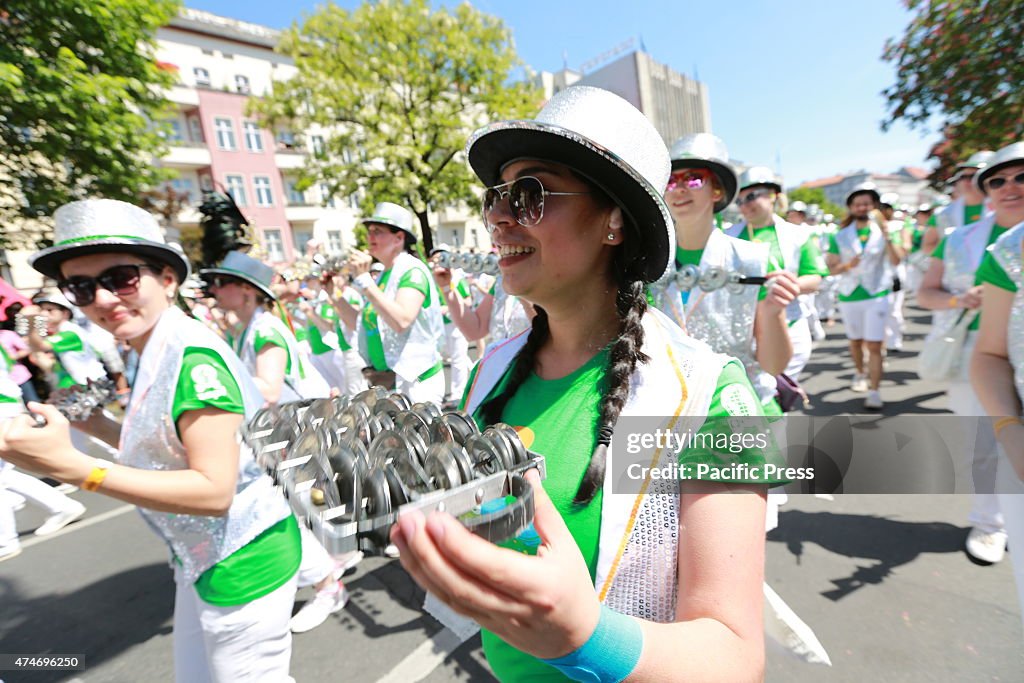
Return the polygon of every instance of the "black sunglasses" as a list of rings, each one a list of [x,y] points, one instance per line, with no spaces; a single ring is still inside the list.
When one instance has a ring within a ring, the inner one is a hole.
[[[127,264],[110,267],[94,277],[76,276],[58,282],[58,287],[73,305],[82,307],[93,304],[98,286],[119,296],[129,296],[137,292],[143,268],[159,273],[163,269],[145,264]]]
[[[226,275],[215,275],[206,279],[207,285],[217,288],[221,288],[230,285],[240,285],[244,283],[242,279]],[[298,278],[293,278],[290,280],[285,280],[285,282],[295,281]]]
[[[1004,176],[987,178],[985,181],[986,188],[989,190],[997,190],[1003,187],[1010,179],[1017,185],[1024,186],[1024,171],[1023,171],[1011,177]]]
[[[738,207],[762,197],[766,197],[774,194],[774,191],[769,189],[761,189],[757,190],[753,190],[743,197],[736,198],[736,203]]]
[[[489,215],[501,200],[508,196],[510,210],[517,223],[526,227],[536,226],[542,221],[546,196],[571,196],[588,195],[592,192],[555,192],[545,190],[540,180],[532,176],[524,176],[511,182],[487,188],[483,198],[483,219],[488,232],[492,232],[494,227],[489,219]]]

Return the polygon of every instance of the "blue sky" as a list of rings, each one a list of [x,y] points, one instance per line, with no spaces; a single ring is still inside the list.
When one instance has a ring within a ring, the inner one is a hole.
[[[892,66],[880,58],[886,38],[901,36],[911,16],[897,0],[862,0],[858,3],[797,0],[723,2],[718,4],[688,1],[473,0],[477,8],[500,17],[512,28],[520,58],[536,70],[560,70],[564,55],[573,69],[632,37],[641,41],[653,58],[691,76],[696,71],[709,88],[713,131],[725,140],[734,159],[775,168],[777,159],[788,184],[863,168],[874,172],[892,172],[904,165],[927,167],[925,156],[938,135],[897,125],[884,134],[878,126],[884,115],[883,89],[894,81]],[[187,6],[277,28],[286,27],[317,6],[313,0],[272,1],[186,0]],[[360,4],[351,0],[336,3],[349,8]]]

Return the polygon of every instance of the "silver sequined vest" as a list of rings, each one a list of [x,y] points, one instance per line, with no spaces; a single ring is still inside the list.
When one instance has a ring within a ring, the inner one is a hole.
[[[531,326],[530,320],[517,297],[511,296],[504,290],[501,276],[499,274],[494,284],[494,294],[489,325],[489,343],[493,344],[510,338],[519,334]]]
[[[840,293],[847,296],[852,294],[860,284],[869,294],[874,295],[892,287],[893,269],[886,252],[885,241],[887,237],[884,231],[875,224],[871,224],[873,229],[866,244],[861,246],[855,222],[850,225],[838,231],[835,238],[840,251],[839,257],[843,263],[850,261],[856,256],[860,255],[860,262],[856,268],[841,275],[839,280],[838,289]]]
[[[120,464],[141,469],[156,470],[182,470],[188,468],[187,456],[171,417],[175,391],[186,347],[200,347],[215,350],[225,362],[237,381],[242,392],[247,420],[262,405],[263,399],[252,380],[230,348],[200,323],[186,317],[175,309],[169,309],[157,326],[163,334],[154,331],[140,362],[150,364],[145,353],[155,353],[155,374],[149,387],[139,387],[134,391],[122,429],[117,459]],[[189,582],[194,582],[202,573],[249,543],[265,530],[291,514],[288,506],[267,475],[263,474],[255,462],[252,451],[240,445],[237,480],[234,497],[226,515],[219,517],[171,513],[139,508],[139,512],[154,531],[167,543]]]
[[[961,296],[974,285],[976,272],[985,253],[985,249],[995,224],[994,214],[988,214],[975,223],[956,229],[947,236],[943,254],[943,270],[942,287],[956,296]],[[933,312],[933,331],[944,334],[950,329],[962,313],[962,309],[956,308],[947,310],[937,310]]]
[[[1014,371],[1015,384],[1019,398],[1024,404],[1024,274],[1022,274],[1022,261],[1024,257],[1024,223],[1021,223],[999,237],[990,248],[994,257],[1017,287],[1008,323],[1007,344],[1009,360]]]

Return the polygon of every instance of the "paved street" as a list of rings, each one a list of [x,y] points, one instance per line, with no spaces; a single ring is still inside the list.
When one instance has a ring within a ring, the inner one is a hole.
[[[767,675],[768,681],[1022,681],[1021,624],[1009,561],[987,568],[970,563],[962,549],[969,501],[965,496],[846,496],[829,500],[807,496],[791,497],[768,544],[767,581],[814,629],[833,660],[832,669],[805,664],[770,646]],[[0,564],[0,653],[71,653],[84,655],[87,669],[65,675],[0,672],[2,682],[76,680],[92,683],[170,680],[172,673],[171,650],[172,582],[164,549],[132,509],[116,501],[81,492],[73,496],[89,506],[89,516],[55,536],[39,541],[27,534],[23,555]],[[488,680],[477,637],[460,645],[419,609],[423,596],[395,561],[368,559],[346,579],[353,596],[349,606],[316,631],[295,637],[292,671],[297,680],[408,681]],[[812,414],[825,415],[860,410],[862,397],[847,390],[850,377],[842,328],[836,325],[816,351],[807,372]],[[888,414],[945,412],[941,387],[916,379],[913,354],[892,357],[884,390]],[[927,316],[910,308],[908,350],[917,351],[926,328]],[[29,509],[19,513],[19,528],[28,533],[41,519]]]

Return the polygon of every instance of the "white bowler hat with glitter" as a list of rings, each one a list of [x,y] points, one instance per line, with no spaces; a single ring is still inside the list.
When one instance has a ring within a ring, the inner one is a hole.
[[[412,236],[414,240],[418,239],[413,231],[413,214],[406,208],[390,202],[380,202],[375,206],[372,216],[364,217],[361,221],[363,224],[374,223],[380,224],[396,228],[403,231]]]
[[[477,130],[467,142],[467,159],[479,179],[488,187],[501,183],[501,172],[509,164],[521,159],[534,159],[565,165],[594,183],[620,207],[627,221],[635,227],[644,245],[642,269],[644,282],[654,282],[666,274],[675,252],[674,224],[663,196],[671,168],[669,153],[661,136],[651,122],[625,99],[605,90],[587,86],[571,86],[554,95],[533,119],[496,122]]]
[[[143,209],[122,201],[107,199],[86,199],[60,206],[54,214],[54,245],[38,252],[31,257],[30,262],[35,269],[46,276],[55,279],[61,279],[60,266],[64,261],[81,256],[100,253],[131,253],[154,259],[173,268],[182,283],[190,273],[190,265],[183,252],[167,243],[155,218]]]

